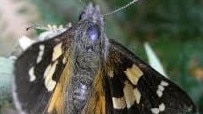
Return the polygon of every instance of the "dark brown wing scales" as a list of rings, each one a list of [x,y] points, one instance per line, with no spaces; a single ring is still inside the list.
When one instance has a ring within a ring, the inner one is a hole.
[[[194,104],[190,98],[182,89],[172,82],[164,77],[133,54],[125,48],[119,44],[112,40],[108,40],[110,41],[109,53],[106,64],[105,68],[106,76],[106,80],[108,83],[108,90],[106,94],[106,98],[109,99],[112,104],[112,108],[111,113],[122,113],[151,114],[177,114],[181,113],[181,114],[189,112],[193,113],[197,111]],[[107,113],[110,108],[107,108]],[[106,102],[107,104],[110,102]]]
[[[28,48],[17,60],[15,64],[15,69],[14,74],[15,72],[14,87],[14,91],[13,91],[15,103],[16,103],[16,107],[22,112],[33,114],[34,113],[42,113],[46,108],[53,92],[57,82],[59,79],[59,77],[63,70],[67,61],[67,55],[63,52],[68,50],[72,41],[71,40],[72,34],[68,33],[69,36],[63,34],[57,36],[57,37],[41,42],[37,43]],[[69,30],[64,33],[67,34],[66,32],[71,32],[71,28]]]

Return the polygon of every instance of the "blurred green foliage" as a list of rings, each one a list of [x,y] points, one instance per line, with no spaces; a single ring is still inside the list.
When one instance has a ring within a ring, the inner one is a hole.
[[[197,76],[194,69],[198,68],[203,69],[203,10],[203,0],[142,0],[131,6],[126,9],[109,16],[105,17],[105,26],[106,32],[108,37],[116,40],[124,45],[131,50],[137,55],[145,60],[146,60],[146,56],[142,46],[143,46],[143,42],[149,42],[152,46],[158,55],[165,68],[171,79],[175,81],[179,85],[191,96],[198,106],[201,113],[203,114],[203,74]],[[43,24],[62,24],[64,25],[70,22],[76,23],[78,21],[78,17],[83,8],[83,4],[80,4],[79,0],[36,0],[31,1],[36,4],[41,14]],[[110,0],[106,1],[96,0],[90,0],[100,5],[103,13],[105,13],[113,10],[131,1],[132,0]],[[82,0],[84,5],[89,1]]]

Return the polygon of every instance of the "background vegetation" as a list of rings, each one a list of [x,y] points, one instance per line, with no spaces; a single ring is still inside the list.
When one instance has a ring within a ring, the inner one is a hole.
[[[116,40],[124,45],[138,56],[147,61],[145,53],[143,49],[143,43],[148,42],[150,43],[163,64],[168,75],[190,95],[198,106],[201,113],[203,114],[203,12],[203,0],[141,0],[126,9],[111,15],[105,17],[105,27],[107,36]],[[24,19],[30,20],[24,25],[28,26],[32,23],[43,24],[41,25],[52,24],[61,24],[65,25],[69,22],[77,23],[79,15],[83,8],[83,5],[79,3],[79,0],[34,0],[29,2],[30,5],[23,5],[19,7],[17,11],[19,16],[28,15]],[[130,0],[91,0],[91,1],[100,5],[103,13],[107,13],[131,1]],[[0,42],[0,54],[3,56],[9,56],[10,52],[14,47],[6,47],[9,45],[1,44]],[[9,36],[13,43],[8,46],[13,46],[16,42],[17,38],[14,34],[13,36]],[[9,42],[4,38],[7,36],[0,36],[0,41],[2,40],[9,44]],[[22,0],[15,0],[14,4],[24,1]],[[84,0],[82,1],[85,5],[90,1]],[[30,11],[32,5],[33,10]]]

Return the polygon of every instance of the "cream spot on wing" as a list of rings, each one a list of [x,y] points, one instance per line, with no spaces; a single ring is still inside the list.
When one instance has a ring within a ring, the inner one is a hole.
[[[134,90],[134,94],[136,99],[136,103],[139,104],[140,102],[141,95],[140,91],[136,88]]]
[[[32,82],[36,80],[36,77],[34,73],[34,67],[31,67],[29,70],[28,75],[29,73],[29,81]]]
[[[120,98],[112,97],[112,100],[114,109],[124,109],[126,107],[126,103],[124,98],[122,97]]]
[[[127,108],[129,108],[134,104],[136,100],[133,89],[132,85],[129,84],[129,82],[125,81],[125,85],[123,90],[125,99],[126,100]]]
[[[49,64],[44,73],[44,78],[47,76],[52,66],[53,65]]]
[[[37,59],[37,63],[39,63],[42,59],[42,57],[44,53],[45,46],[44,45],[40,45],[39,47],[39,51]]]
[[[46,69],[44,73],[45,84],[45,88],[46,87],[48,91],[53,91],[54,87],[55,89],[56,81],[52,80],[53,75],[56,69],[56,66],[58,62],[57,60],[56,63],[55,61],[53,65],[49,65]]]
[[[57,44],[55,47],[54,46],[52,57],[52,61],[54,61],[59,57],[62,55],[62,43]]]
[[[113,71],[109,71],[108,74],[109,77],[113,78],[114,75]]]
[[[125,71],[124,71],[128,78],[131,82],[132,83],[135,85],[137,85],[137,83],[140,78],[143,74],[143,72],[139,69],[141,68],[138,68],[134,63],[131,68],[129,68]]]

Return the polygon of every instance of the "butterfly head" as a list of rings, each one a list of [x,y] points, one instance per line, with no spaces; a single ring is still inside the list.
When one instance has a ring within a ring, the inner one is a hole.
[[[85,20],[91,21],[92,22],[96,24],[103,25],[103,14],[101,14],[100,9],[98,5],[97,6],[93,6],[92,2],[91,4],[90,2],[89,4],[81,14],[80,13],[79,19],[80,21]]]

